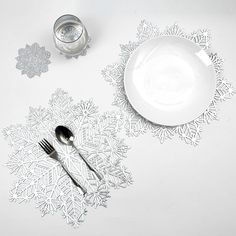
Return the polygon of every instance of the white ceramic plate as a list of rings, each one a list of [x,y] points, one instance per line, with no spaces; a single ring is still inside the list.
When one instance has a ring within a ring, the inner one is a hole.
[[[187,39],[173,36],[161,36],[161,37],[147,41],[140,45],[132,54],[127,63],[124,75],[124,83],[126,94],[130,103],[139,114],[150,121],[160,125],[173,126],[179,125],[190,122],[200,116],[209,106],[213,100],[216,88],[216,81],[214,68],[212,62],[206,52],[193,42]]]

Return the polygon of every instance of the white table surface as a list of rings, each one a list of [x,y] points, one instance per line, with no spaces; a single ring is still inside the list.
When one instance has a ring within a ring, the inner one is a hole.
[[[119,44],[135,39],[137,25],[145,18],[163,28],[177,22],[188,32],[201,28],[210,28],[213,38],[213,47],[225,60],[225,76],[236,85],[235,55],[236,49],[236,35],[235,31],[236,15],[236,0],[183,0],[179,1],[169,0],[122,0],[118,1],[104,0],[46,0],[0,0],[1,35],[0,40],[1,63],[0,70],[0,104],[1,112],[0,125],[1,129],[11,124],[24,123],[29,107],[46,106],[50,96],[58,87],[68,91],[75,101],[92,98],[99,107],[101,112],[117,109],[111,105],[114,90],[102,77],[100,72],[107,65],[118,60]],[[236,99],[233,99],[219,105],[219,120],[203,127],[202,140],[197,148],[185,144],[177,138],[162,145],[149,134],[135,138],[129,138],[121,134],[131,148],[124,164],[132,171],[135,182],[133,186],[117,191],[112,191],[112,197],[108,203],[108,208],[90,209],[84,223],[76,230],[66,224],[60,214],[41,218],[39,210],[34,208],[35,204],[15,204],[8,201],[9,191],[15,178],[3,164],[7,162],[10,148],[1,135],[0,200],[0,234],[4,236],[42,236],[61,235],[106,236],[132,236],[236,236],[236,150],[235,146],[236,134]],[[52,26],[57,17],[66,13],[75,14],[83,20],[92,38],[91,48],[86,57],[82,57],[77,60],[66,60],[55,51],[52,39]],[[20,71],[15,68],[18,48],[36,42],[45,47],[52,53],[49,71],[38,78],[29,79],[25,76],[21,76]]]

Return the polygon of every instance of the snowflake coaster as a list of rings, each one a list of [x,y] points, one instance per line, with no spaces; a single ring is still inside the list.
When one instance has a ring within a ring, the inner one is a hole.
[[[61,52],[59,53],[62,55],[63,55],[68,59],[72,59],[73,58],[77,59],[81,56],[86,56],[87,54],[87,50],[91,47],[89,46],[91,45],[87,44],[85,48],[77,55],[73,56],[67,55],[69,54],[65,54]],[[91,38],[89,36],[88,43],[90,43],[91,42]]]
[[[44,47],[40,47],[38,43],[35,43],[30,46],[31,45],[26,45],[26,47],[18,50],[18,57],[16,57],[17,62],[16,67],[17,69],[21,70],[21,74],[25,74],[30,78],[31,78],[35,76],[40,76],[42,72],[43,73],[47,72],[48,70],[48,64],[50,64],[51,63],[49,59],[51,55],[50,52],[46,51]]]
[[[25,125],[13,125],[3,130],[3,134],[7,139],[12,147],[13,151],[7,164],[10,171],[16,175],[18,179],[10,192],[10,200],[19,203],[34,200],[42,215],[51,214],[55,212],[60,211],[68,223],[76,227],[83,221],[88,207],[95,207],[102,206],[106,207],[109,196],[109,190],[112,188],[116,189],[128,187],[132,182],[131,175],[125,167],[121,165],[122,160],[127,156],[128,146],[117,135],[122,125],[123,117],[117,112],[107,112],[103,114],[98,114],[98,109],[91,100],[87,101],[81,101],[74,105],[72,99],[68,94],[59,88],[51,97],[48,108],[31,108]],[[86,159],[103,177],[100,182],[93,173],[89,170],[84,162],[73,147],[61,144],[56,140],[55,133],[55,128],[59,125],[64,125],[71,129],[75,136],[75,145]],[[57,152],[59,158],[67,168],[68,171],[76,177],[80,184],[88,190],[88,193],[84,195],[79,187],[76,187],[59,162],[49,157],[39,146],[38,142],[45,138],[53,145]]]
[[[210,52],[210,44],[211,38],[209,32],[206,30],[198,30],[190,34],[185,33],[177,24],[167,28],[162,32],[160,32],[159,28],[144,20],[143,19],[138,27],[137,32],[137,40],[121,46],[120,61],[116,63],[107,66],[102,72],[102,74],[106,81],[110,83],[116,89],[113,105],[117,106],[124,113],[126,134],[130,136],[136,137],[147,132],[149,129],[155,137],[159,138],[159,139],[162,144],[165,140],[170,139],[176,134],[187,143],[193,145],[197,145],[199,142],[203,123],[209,123],[212,121],[217,119],[217,109],[216,107],[218,103],[226,100],[232,97],[235,92],[231,83],[226,80],[223,75],[223,60],[215,53]],[[214,99],[207,110],[198,118],[188,123],[173,127],[164,126],[152,123],[141,116],[133,109],[126,96],[124,88],[124,71],[128,60],[136,48],[146,41],[161,36],[168,36],[166,35],[180,37],[189,39],[206,51],[213,63],[216,74],[216,90]]]

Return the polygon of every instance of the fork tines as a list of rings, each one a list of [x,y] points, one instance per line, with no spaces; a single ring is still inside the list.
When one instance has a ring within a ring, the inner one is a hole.
[[[54,148],[45,138],[39,142],[40,147],[49,155],[56,150]]]

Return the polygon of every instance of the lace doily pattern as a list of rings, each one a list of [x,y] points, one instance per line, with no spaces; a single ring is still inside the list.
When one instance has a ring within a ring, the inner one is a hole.
[[[74,56],[65,55],[62,53],[59,54],[63,55],[68,59],[73,59],[71,58],[77,59],[81,56],[86,56],[87,55],[87,51],[90,47],[90,45],[87,45],[85,49],[78,55]]]
[[[34,200],[42,215],[51,214],[60,211],[68,223],[76,227],[83,221],[89,207],[107,206],[107,201],[110,196],[109,191],[112,188],[116,189],[128,187],[132,182],[131,173],[122,165],[122,161],[127,155],[128,147],[121,138],[116,135],[122,127],[123,118],[119,112],[107,112],[103,114],[98,114],[98,109],[91,100],[84,101],[74,104],[71,97],[59,88],[52,96],[49,102],[49,108],[30,108],[26,124],[13,125],[4,129],[3,133],[13,150],[8,161],[7,166],[13,174],[17,175],[17,180],[10,192],[10,200],[17,203],[27,202]],[[92,166],[102,174],[103,178],[100,182],[87,167],[78,154],[72,147],[60,144],[56,139],[55,134],[55,128],[59,125],[63,125],[69,127],[75,135],[75,145],[86,158]],[[76,187],[64,170],[59,162],[51,158],[39,147],[38,142],[45,137],[54,147],[58,152],[60,160],[65,164],[67,168],[88,191],[85,196],[80,189]]]
[[[231,83],[226,80],[223,74],[223,61],[216,53],[212,53],[210,48],[211,46],[211,36],[208,30],[198,30],[192,33],[188,34],[176,24],[166,28],[163,32],[158,27],[144,20],[143,19],[137,29],[137,40],[133,42],[129,42],[126,44],[120,45],[121,51],[120,55],[120,60],[116,63],[107,66],[102,72],[102,74],[106,81],[112,85],[115,89],[113,105],[119,107],[124,116],[125,121],[124,124],[127,136],[136,137],[147,132],[148,130],[152,132],[153,136],[158,138],[162,144],[166,139],[170,139],[175,135],[177,135],[188,144],[194,145],[198,144],[201,136],[202,126],[205,123],[209,123],[212,121],[217,119],[217,104],[230,98],[235,94],[235,90],[233,88]],[[130,104],[125,93],[123,79],[124,81],[124,71],[128,60],[135,49],[140,45],[147,40],[167,35],[168,35],[186,38],[192,41],[205,50],[209,57],[213,62],[216,74],[216,90],[214,99],[207,110],[198,118],[188,123],[175,127],[171,127],[155,124],[145,119],[134,110]]]
[[[75,56],[70,56],[65,54],[64,55],[61,51],[60,54],[63,55],[68,59],[73,59],[71,58],[77,59],[81,56],[86,56],[87,54],[88,49],[90,49],[90,47],[91,47],[89,43],[91,42],[91,37],[90,38],[89,36],[88,43],[84,49],[80,52],[81,53]]]
[[[40,47],[38,43],[35,43],[31,45],[26,45],[26,47],[18,50],[18,55],[16,58],[17,62],[16,67],[17,69],[21,70],[22,75],[25,74],[30,78],[32,78],[35,76],[40,76],[42,72],[43,73],[47,72],[48,70],[48,65],[51,63],[49,59],[51,55],[50,52],[46,51],[44,47]]]

